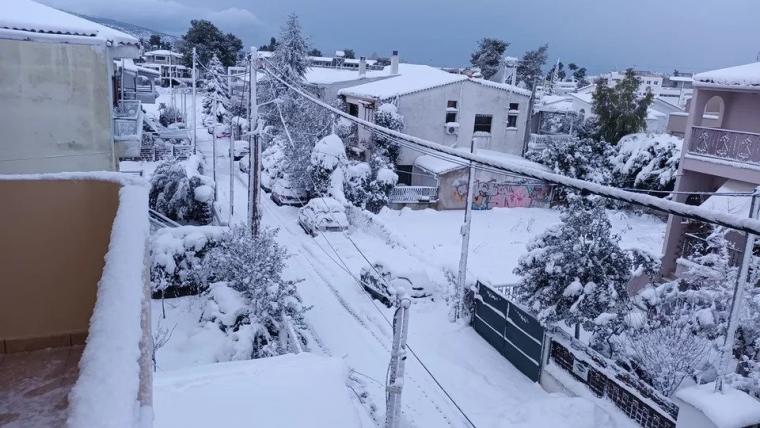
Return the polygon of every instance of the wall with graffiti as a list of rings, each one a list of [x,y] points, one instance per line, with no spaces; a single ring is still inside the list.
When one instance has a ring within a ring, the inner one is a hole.
[[[503,208],[528,207],[549,207],[551,192],[550,186],[543,183],[522,183],[505,180],[492,179],[485,181],[477,178],[475,182],[472,208],[476,210],[485,210],[499,207]],[[463,181],[453,188],[454,199],[459,200],[463,206],[467,196],[467,182]]]

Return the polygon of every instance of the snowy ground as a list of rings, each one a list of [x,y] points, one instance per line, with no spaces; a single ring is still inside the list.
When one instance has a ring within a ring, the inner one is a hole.
[[[315,238],[306,235],[296,223],[297,208],[277,206],[262,192],[263,225],[280,228],[279,238],[292,254],[286,273],[288,277],[306,279],[298,287],[304,303],[313,307],[306,315],[313,339],[310,348],[311,352],[340,359],[363,380],[382,420],[384,405],[384,385],[392,334],[389,310],[368,298],[356,281],[360,269],[370,261],[383,261],[396,270],[423,271],[438,292],[436,300],[413,305],[410,321],[409,344],[425,365],[478,427],[626,427],[635,425],[608,402],[548,393],[525,377],[468,326],[448,322],[446,304],[442,298],[446,285],[444,270],[455,271],[460,247],[458,232],[462,211],[385,211],[371,220],[354,215],[354,226],[346,233],[324,233]],[[513,269],[529,238],[558,222],[558,212],[544,209],[498,209],[474,213],[469,275],[496,283],[514,283]],[[160,321],[164,328],[174,329],[172,340],[158,351],[158,371],[164,372],[216,362],[216,346],[222,338],[220,332],[198,326],[201,304],[197,296],[166,301],[167,319],[161,320],[161,302],[154,302],[154,325]],[[407,361],[407,370],[402,398],[404,427],[464,427],[469,425],[418,361],[410,357]],[[610,213],[616,229],[623,237],[623,246],[637,246],[659,253],[665,225],[655,218]],[[217,151],[217,187],[221,217],[229,216],[229,161],[224,150]],[[234,166],[234,222],[245,221],[247,177]],[[199,148],[207,157],[207,175],[211,175],[211,136],[199,131]],[[156,409],[157,419],[162,411],[159,400]],[[225,147],[226,140],[219,140],[219,147]]]

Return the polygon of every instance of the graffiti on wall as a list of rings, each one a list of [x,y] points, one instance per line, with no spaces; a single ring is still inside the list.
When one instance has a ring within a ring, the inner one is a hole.
[[[494,179],[487,181],[476,180],[475,182],[472,208],[476,210],[485,210],[498,207],[504,208],[527,207],[549,207],[551,192],[551,187],[542,183],[527,183],[501,182]],[[465,203],[467,195],[467,181],[460,181],[454,188],[454,199]]]

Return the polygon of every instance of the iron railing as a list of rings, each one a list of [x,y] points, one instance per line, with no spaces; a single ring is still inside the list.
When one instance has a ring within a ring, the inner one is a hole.
[[[433,203],[437,202],[438,196],[438,187],[424,186],[396,186],[391,191],[389,198],[389,203]]]
[[[748,132],[697,126],[693,126],[691,135],[688,146],[688,153],[695,155],[756,165],[760,166],[760,134]]]
[[[173,146],[143,147],[140,150],[140,160],[149,161],[157,161],[169,159],[174,159],[185,160],[194,153],[193,146],[177,145],[171,145]]]
[[[113,110],[114,134],[114,140],[120,140],[141,138],[142,128],[142,117],[141,102],[138,100],[121,100]]]
[[[682,238],[681,257],[687,258],[691,256],[695,256],[706,255],[716,250],[715,246],[712,246],[706,237],[699,234],[689,233],[685,233]],[[738,266],[742,258],[743,251],[732,247],[728,247],[729,264],[732,266]]]

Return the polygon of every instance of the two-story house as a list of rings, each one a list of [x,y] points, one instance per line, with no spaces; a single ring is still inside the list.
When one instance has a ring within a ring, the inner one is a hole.
[[[748,195],[760,184],[760,74],[760,62],[700,73],[693,76],[694,93],[691,101],[679,171],[675,187],[675,192],[715,192],[724,194],[711,196],[675,194],[675,200],[693,204],[745,217],[749,215],[751,199]],[[701,247],[708,229],[706,225],[676,216],[670,216],[663,250],[662,275],[669,276],[678,272],[680,258]],[[735,254],[737,261],[742,249],[742,238],[737,233]]]
[[[144,53],[142,58],[144,62],[141,66],[157,71],[160,75],[160,84],[163,86],[169,86],[170,82],[174,85],[180,85],[187,82],[192,78],[190,69],[182,64],[183,55],[179,53],[168,50],[149,51]]]

